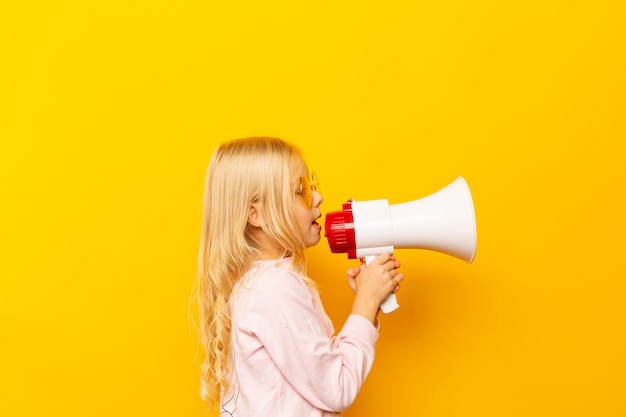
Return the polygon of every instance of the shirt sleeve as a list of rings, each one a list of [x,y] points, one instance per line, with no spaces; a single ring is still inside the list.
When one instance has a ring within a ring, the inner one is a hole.
[[[352,404],[373,364],[378,331],[366,318],[356,315],[350,315],[339,334],[334,338],[328,333],[325,321],[326,316],[318,300],[295,272],[285,269],[278,269],[269,276],[263,276],[245,296],[247,302],[237,305],[246,309],[239,314],[239,330],[254,334],[260,341],[283,376],[298,393],[315,407],[330,411],[343,411]]]

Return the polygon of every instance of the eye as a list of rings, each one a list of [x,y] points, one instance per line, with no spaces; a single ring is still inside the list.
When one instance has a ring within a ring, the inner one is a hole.
[[[296,190],[296,194],[302,195],[303,199],[309,208],[312,206],[313,197],[312,192],[312,188],[311,184],[306,176],[301,176],[298,189]]]

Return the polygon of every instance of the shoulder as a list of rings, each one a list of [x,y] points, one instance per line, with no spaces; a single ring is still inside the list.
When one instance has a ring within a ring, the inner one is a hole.
[[[270,262],[257,262],[235,287],[231,296],[230,306],[234,327],[254,329],[258,334],[268,323],[272,323],[269,327],[281,326],[286,329],[299,327],[307,324],[319,314],[315,296],[316,290],[308,287],[300,275],[291,269],[289,264]]]
[[[311,291],[299,274],[291,268],[291,263],[284,261],[258,261],[253,266],[240,281],[235,288],[238,295],[248,294],[252,296],[256,295],[273,298],[279,294],[283,296],[294,296],[299,297],[311,295]]]

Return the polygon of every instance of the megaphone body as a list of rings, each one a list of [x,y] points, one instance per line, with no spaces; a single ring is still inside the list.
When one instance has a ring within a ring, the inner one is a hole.
[[[332,253],[347,253],[349,259],[362,258],[368,264],[377,256],[383,253],[393,254],[395,249],[427,249],[447,254],[471,263],[475,257],[476,247],[476,226],[473,202],[468,185],[463,177],[458,177],[455,181],[437,192],[428,196],[414,201],[390,205],[386,199],[363,201],[350,200],[343,205],[343,210],[326,214],[325,231]],[[399,307],[394,293],[379,307],[386,315]]]

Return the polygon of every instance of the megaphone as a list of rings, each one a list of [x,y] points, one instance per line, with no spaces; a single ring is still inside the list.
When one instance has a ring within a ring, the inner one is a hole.
[[[432,250],[450,255],[470,263],[474,260],[476,249],[476,227],[474,207],[470,190],[467,183],[463,177],[458,177],[455,181],[431,195],[413,201],[390,205],[386,199],[357,202],[351,199],[343,205],[343,210],[327,213],[325,220],[325,232],[332,253],[347,253],[349,259],[363,258],[367,265],[377,256],[383,253],[393,254],[394,250],[403,248]],[[382,312],[386,314],[393,312],[399,307],[395,294],[391,294],[380,307]]]

